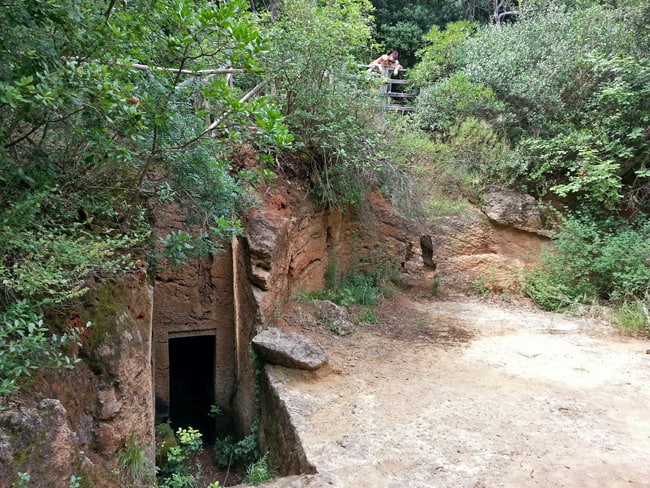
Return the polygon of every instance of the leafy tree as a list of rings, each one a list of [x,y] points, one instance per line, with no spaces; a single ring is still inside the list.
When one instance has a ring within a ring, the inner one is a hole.
[[[444,42],[455,39],[452,31],[445,37],[432,30],[431,46],[425,49],[421,80],[425,80],[416,120],[421,127],[449,132],[451,126],[469,115],[480,117],[511,140],[516,151],[490,172],[497,174],[500,166],[518,171],[519,183],[538,196],[552,191],[573,205],[599,206],[615,212],[624,201],[630,209],[637,210],[648,193],[646,170],[648,155],[648,85],[647,36],[640,35],[645,29],[641,24],[647,10],[634,2],[615,8],[595,3],[583,3],[574,7],[559,4],[538,5],[533,2],[523,7],[515,23],[485,26],[460,43]],[[428,85],[426,76],[428,66],[445,67],[447,74]],[[450,54],[445,58],[446,48],[450,43]],[[468,96],[458,96],[458,87]]]
[[[232,221],[247,202],[248,188],[255,174],[235,172],[229,163],[235,146],[247,140],[264,153],[291,142],[279,111],[263,98],[254,99],[229,83],[228,74],[258,70],[258,60],[268,47],[243,0],[216,2],[205,0],[148,0],[140,2],[99,2],[72,0],[17,0],[1,5],[0,75],[0,309],[9,309],[20,300],[29,298],[34,315],[84,294],[88,275],[124,272],[134,261],[133,251],[142,252],[150,233],[148,209],[152,203],[176,201],[188,208],[191,222],[197,225],[199,237],[190,245],[194,251],[214,252],[218,238],[237,230]]]
[[[275,20],[269,20],[268,30],[272,46],[268,59],[267,75],[274,80],[276,100],[295,140],[293,156],[308,175],[313,185],[313,193],[318,201],[331,205],[342,206],[359,203],[365,186],[374,178],[373,155],[375,151],[372,137],[377,101],[371,94],[371,81],[360,62],[366,59],[371,40],[370,3],[365,0],[338,0],[325,3],[313,0],[287,0],[282,3]]]
[[[425,34],[437,26],[441,27],[451,22],[464,20],[469,21],[486,21],[491,12],[491,2],[484,0],[463,0],[459,2],[447,0],[400,0],[396,1],[382,0],[372,0],[375,8],[376,39],[387,50],[396,49],[400,51],[400,60],[403,65],[409,68],[413,67],[421,54],[417,52],[426,44]]]
[[[449,22],[443,30],[437,25],[433,25],[423,37],[423,41],[427,44],[417,53],[422,59],[409,74],[409,78],[419,85],[427,85],[452,74],[458,66],[458,62],[455,58],[455,49],[470,37],[476,29],[478,24],[467,21]]]
[[[496,126],[498,117],[504,112],[504,104],[497,99],[491,88],[480,84],[472,84],[463,73],[457,73],[422,89],[419,98],[419,109],[415,115],[414,120],[420,128],[432,131],[438,131],[447,133],[468,117],[478,117],[491,122]]]

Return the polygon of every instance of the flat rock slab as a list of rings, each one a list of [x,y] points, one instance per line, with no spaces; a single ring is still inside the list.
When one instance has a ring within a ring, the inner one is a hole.
[[[264,360],[269,363],[292,368],[311,370],[315,370],[326,364],[328,360],[327,356],[322,348],[306,337],[297,333],[287,333],[275,328],[269,328],[254,337],[252,341],[256,353]]]
[[[312,373],[284,369],[273,376],[273,385],[288,409],[307,458],[319,473],[273,480],[263,486],[277,488],[406,488],[557,488],[650,487],[649,469],[650,451],[650,357],[646,340],[617,336],[610,327],[591,321],[475,301],[434,301],[410,303],[420,314],[419,327],[427,317],[432,327],[442,327],[447,320],[472,331],[471,341],[454,345],[428,340],[395,340],[366,328],[347,338],[323,335],[319,340],[331,355],[328,367]]]

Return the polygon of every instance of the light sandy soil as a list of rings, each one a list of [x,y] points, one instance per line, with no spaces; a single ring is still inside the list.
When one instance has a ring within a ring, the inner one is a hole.
[[[382,325],[360,329],[343,339],[322,331],[307,331],[330,355],[330,365],[315,373],[271,367],[273,379],[291,414],[310,462],[316,467],[318,474],[276,479],[265,487],[375,487],[390,488],[449,487],[457,488],[528,487],[650,487],[650,366],[649,341],[622,336],[603,323],[479,301],[430,301],[398,297],[382,307]]]

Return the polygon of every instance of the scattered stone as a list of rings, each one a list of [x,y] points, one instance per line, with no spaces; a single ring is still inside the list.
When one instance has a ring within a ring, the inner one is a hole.
[[[286,333],[276,328],[269,328],[255,336],[252,341],[255,351],[259,354],[261,358],[270,363],[287,367],[310,370],[315,370],[327,363],[328,359],[322,348],[303,335],[295,333]]]
[[[342,336],[350,334],[354,331],[354,326],[350,319],[347,307],[335,304],[334,302],[327,300],[317,300],[313,302],[321,316],[320,319],[326,322],[327,327],[337,334]]]

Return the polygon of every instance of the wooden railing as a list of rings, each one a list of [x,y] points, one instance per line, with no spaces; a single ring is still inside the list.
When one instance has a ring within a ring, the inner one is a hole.
[[[381,73],[382,79],[378,95],[382,97],[381,109],[385,111],[393,111],[410,112],[415,110],[414,106],[405,102],[413,100],[417,97],[417,93],[407,92],[400,89],[407,87],[413,83],[405,79],[391,78],[392,70],[387,70]],[[398,72],[403,73],[407,71],[403,69]]]
[[[403,92],[395,90],[395,86],[400,87],[406,87],[412,84],[410,81],[401,79],[387,78],[380,89],[379,95],[385,97],[382,109],[386,111],[393,111],[410,112],[415,110],[415,106],[403,103],[408,100],[413,100],[417,97],[416,93]]]

